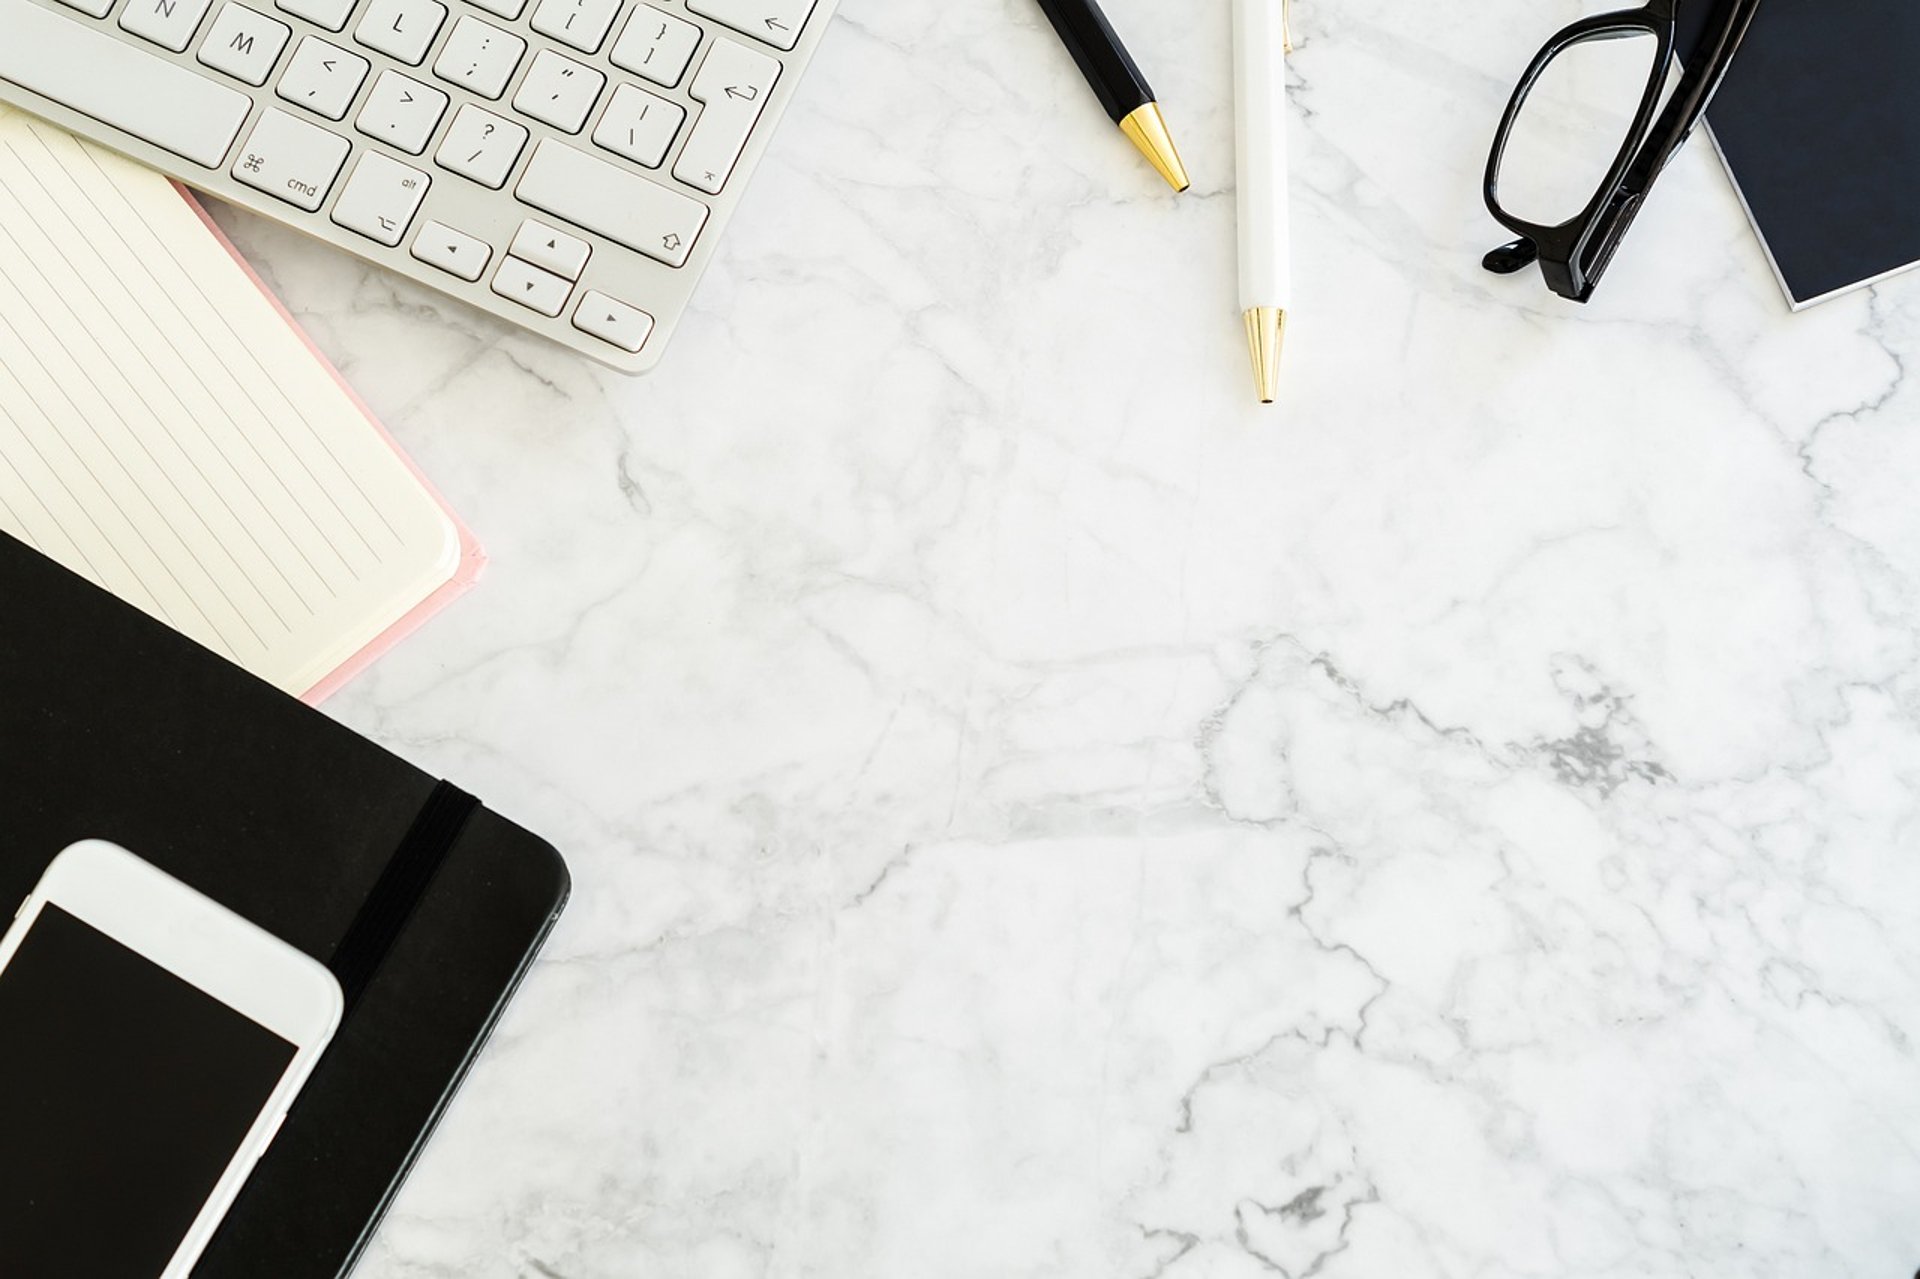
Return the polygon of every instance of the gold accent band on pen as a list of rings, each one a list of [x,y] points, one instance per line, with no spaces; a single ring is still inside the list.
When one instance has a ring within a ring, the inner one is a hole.
[[[1286,323],[1285,309],[1273,307],[1254,307],[1246,310],[1243,315],[1257,391],[1261,403],[1270,404],[1276,400],[1280,362]]]
[[[1177,193],[1185,191],[1190,184],[1187,172],[1169,132],[1159,104],[1148,102],[1134,110],[1121,120],[1119,126],[1122,131],[1147,158]]]

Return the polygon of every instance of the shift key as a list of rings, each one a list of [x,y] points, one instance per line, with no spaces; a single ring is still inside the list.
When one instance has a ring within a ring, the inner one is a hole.
[[[516,189],[519,200],[676,268],[684,265],[709,213],[705,205],[568,145],[549,139],[541,141]]]

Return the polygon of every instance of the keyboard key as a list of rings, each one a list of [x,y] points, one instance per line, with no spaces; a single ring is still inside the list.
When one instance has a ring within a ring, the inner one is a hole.
[[[264,85],[291,35],[290,27],[237,3],[227,3],[218,14],[198,55],[200,62],[253,86]]]
[[[515,110],[569,133],[578,133],[607,82],[603,74],[549,50],[542,50],[534,59],[513,101]]]
[[[396,71],[381,71],[355,124],[359,131],[414,155],[424,152],[449,103],[448,96],[437,89],[420,83]]]
[[[447,17],[447,8],[435,0],[373,0],[355,31],[354,37],[357,42],[391,56],[409,65],[420,65]]]
[[[727,181],[781,71],[778,60],[727,39],[716,39],[689,90],[690,96],[704,106],[672,171],[676,178],[707,193],[718,193]]]
[[[492,282],[493,292],[547,316],[559,316],[573,288],[573,282],[513,257],[504,259]]]
[[[210,6],[210,0],[130,0],[118,22],[122,28],[176,53],[185,51]]]
[[[27,0],[0,0],[0,77],[206,168],[220,167],[253,104],[247,94]]]
[[[115,0],[61,0],[67,6],[95,18],[105,18],[112,8]]]
[[[683,266],[708,215],[706,205],[557,140],[541,140],[515,192],[522,201],[674,267]]]
[[[331,220],[389,247],[399,244],[425,196],[431,179],[428,175],[372,150],[361,155],[335,206]]]
[[[519,18],[528,0],[467,0],[472,4],[509,21],[514,21]]]
[[[687,7],[693,12],[713,19],[736,30],[783,50],[793,50],[816,0],[687,0]]]
[[[310,212],[320,209],[351,149],[346,138],[274,108],[266,108],[249,136],[232,171],[234,179]]]
[[[495,100],[501,96],[526,50],[526,41],[471,16],[463,16],[459,20],[434,65],[435,76]]]
[[[677,85],[689,66],[701,39],[701,28],[647,5],[639,5],[634,11],[609,56],[613,64],[665,87]]]
[[[508,250],[510,254],[568,279],[577,280],[584,271],[592,248],[587,243],[530,218],[522,224]]]
[[[370,69],[369,61],[316,37],[306,36],[297,47],[276,89],[278,96],[332,120],[343,119]]]
[[[276,7],[280,10],[309,21],[330,31],[340,31],[356,7],[357,0],[276,0]]]
[[[492,255],[491,247],[482,241],[437,221],[429,221],[425,224],[412,249],[412,256],[464,280],[478,281]]]
[[[584,294],[572,320],[576,328],[631,353],[639,353],[654,326],[653,316],[600,292],[590,290]]]
[[[440,166],[491,188],[499,188],[505,183],[528,139],[526,128],[470,104],[461,105],[435,157]]]
[[[542,0],[531,20],[531,27],[538,32],[564,42],[584,52],[591,53],[599,49],[621,7],[621,0]]]
[[[592,136],[595,144],[651,169],[660,166],[686,117],[685,108],[633,86],[624,84],[617,87],[608,107]]]

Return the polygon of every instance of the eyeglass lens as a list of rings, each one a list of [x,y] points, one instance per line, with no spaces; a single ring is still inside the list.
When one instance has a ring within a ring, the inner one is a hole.
[[[1596,195],[1627,137],[1652,75],[1659,42],[1649,30],[1622,30],[1597,33],[1568,46],[1547,64],[1526,95],[1507,140],[1498,175],[1498,201],[1511,217],[1549,227],[1577,218]]]

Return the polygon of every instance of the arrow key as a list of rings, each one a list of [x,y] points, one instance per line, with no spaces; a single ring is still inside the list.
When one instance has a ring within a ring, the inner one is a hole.
[[[547,316],[558,316],[572,291],[574,282],[509,255],[503,261],[491,284],[493,292]]]
[[[478,281],[491,257],[491,247],[485,242],[438,221],[429,220],[423,227],[412,248],[412,257],[468,281]]]
[[[630,353],[638,353],[654,327],[655,321],[651,315],[600,292],[590,290],[584,294],[572,320],[576,328]]]
[[[584,270],[591,251],[589,243],[536,220],[528,219],[522,223],[508,251],[512,255],[570,280],[577,280]]]

